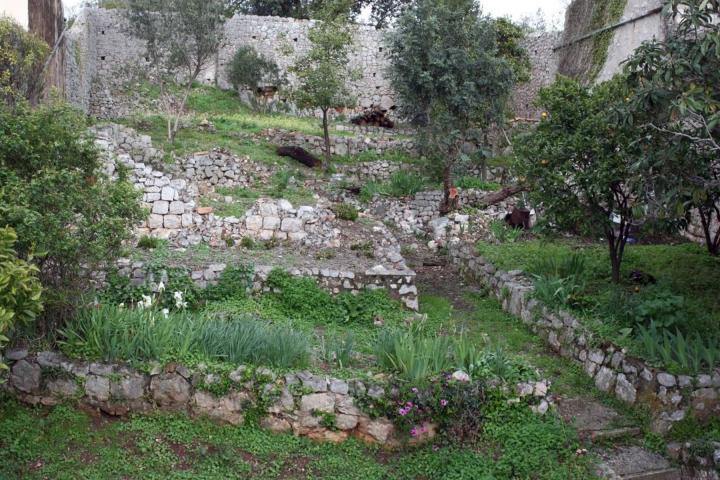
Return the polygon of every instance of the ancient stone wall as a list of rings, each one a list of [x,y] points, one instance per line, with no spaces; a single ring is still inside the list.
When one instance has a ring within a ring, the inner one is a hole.
[[[415,141],[411,139],[392,136],[339,136],[331,135],[330,140],[332,155],[355,155],[365,152],[371,152],[379,154],[389,151],[399,151],[412,154],[416,151]],[[319,136],[307,135],[297,132],[290,132],[282,130],[270,129],[262,132],[263,137],[272,144],[280,146],[296,146],[301,147],[317,155],[322,155],[324,148],[324,139]]]
[[[127,24],[120,10],[85,8],[67,33],[66,55],[68,59],[65,73],[68,99],[91,114],[104,119],[125,116],[149,103],[141,94],[128,87],[133,71],[142,70],[147,64],[144,45],[128,33]],[[276,61],[284,74],[297,56],[302,55],[309,47],[307,33],[314,21],[284,18],[237,15],[228,21],[225,28],[228,40],[217,56],[216,61],[207,66],[200,79],[204,82],[225,88],[230,86],[225,75],[225,68],[239,46],[250,45],[255,47],[259,52]],[[360,73],[360,78],[352,83],[352,90],[358,100],[358,109],[377,105],[389,109],[397,103],[386,76],[387,60],[383,52],[383,32],[368,25],[356,25],[355,30],[355,45],[352,51],[350,65]],[[554,80],[557,62],[553,47],[557,42],[558,34],[532,34],[526,41],[533,69],[530,82],[519,86],[512,100],[513,111],[520,117],[535,116],[535,109],[532,104],[539,88]],[[277,97],[276,103],[285,104],[284,98]],[[294,79],[289,75],[291,85]]]
[[[675,422],[680,421],[690,414],[705,418],[720,415],[720,370],[698,375],[675,375],[648,365],[642,360],[631,357],[622,349],[610,343],[600,341],[576,318],[565,312],[556,313],[545,307],[532,297],[532,281],[520,271],[504,272],[476,254],[473,245],[458,242],[449,246],[449,257],[466,275],[486,286],[502,303],[503,309],[521,319],[557,353],[582,365],[587,375],[593,378],[597,388],[614,395],[620,400],[629,404],[642,403],[654,409],[654,428],[664,432]]]

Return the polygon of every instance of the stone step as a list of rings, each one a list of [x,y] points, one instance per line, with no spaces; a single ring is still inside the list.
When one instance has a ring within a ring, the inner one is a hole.
[[[581,432],[581,438],[585,433],[585,438],[589,438],[594,443],[623,438],[631,438],[640,436],[642,432],[639,427],[625,427],[621,428],[601,430],[597,430],[585,432]]]
[[[598,468],[598,474],[601,478],[609,480],[681,480],[681,471],[673,467],[667,459],[656,453],[637,446],[623,446],[614,448],[597,451],[600,461]]]

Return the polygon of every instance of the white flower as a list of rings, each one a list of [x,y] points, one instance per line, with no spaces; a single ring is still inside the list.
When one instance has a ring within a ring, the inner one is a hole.
[[[169,309],[165,308],[162,311],[163,314],[165,318],[168,318],[169,314]]]
[[[183,309],[187,307],[187,302],[183,301],[183,296],[182,292],[178,291],[177,291],[173,294],[175,301],[175,307],[178,309]]]
[[[121,309],[125,308],[125,304],[124,303],[120,303],[118,306],[119,309]]]
[[[138,307],[139,309],[150,308],[152,307],[152,297],[147,295],[142,295],[142,300],[138,303]]]
[[[158,291],[159,292],[163,292],[165,289],[165,285],[161,280],[157,287]]]
[[[470,377],[466,372],[459,370],[452,374],[452,378],[455,380],[462,382],[468,382],[470,381]]]

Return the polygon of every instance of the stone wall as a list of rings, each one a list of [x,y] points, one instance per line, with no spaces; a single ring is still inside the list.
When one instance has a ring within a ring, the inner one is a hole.
[[[383,375],[381,380],[352,379],[347,380],[301,371],[278,375],[269,369],[239,366],[227,375],[213,372],[202,366],[190,368],[174,363],[151,365],[149,371],[141,371],[123,364],[88,362],[69,359],[55,352],[30,353],[26,350],[9,350],[4,357],[12,364],[8,382],[0,384],[0,388],[26,404],[53,406],[67,401],[86,405],[113,416],[160,411],[182,412],[197,417],[205,417],[232,425],[242,425],[248,415],[260,415],[260,426],[276,433],[290,433],[316,440],[338,443],[350,438],[387,446],[399,446],[402,439],[390,419],[366,414],[361,408],[364,398],[371,401],[385,400],[393,395],[392,379]],[[524,399],[535,413],[541,415],[547,412],[552,400],[548,381],[541,380],[520,383],[506,390],[513,390],[518,399]],[[216,394],[210,392],[226,381],[226,393]],[[430,439],[432,435],[425,435],[420,441]],[[411,439],[410,443],[417,443],[418,439]],[[431,432],[438,426],[432,425]]]
[[[191,369],[172,363],[163,368],[158,365],[147,373],[119,364],[93,363],[70,360],[54,352],[41,352],[35,355],[22,351],[9,351],[5,357],[13,362],[8,384],[3,387],[23,402],[35,405],[54,405],[71,400],[97,408],[110,415],[119,416],[131,413],[147,413],[158,410],[185,412],[196,417],[207,417],[234,425],[242,424],[247,414],[258,410],[263,403],[268,405],[260,422],[261,426],[278,433],[286,432],[319,440],[339,442],[352,436],[372,443],[389,444],[394,442],[395,427],[387,418],[372,418],[360,410],[356,403],[356,396],[365,394],[378,399],[385,395],[385,386],[356,380],[349,381],[301,372],[278,376],[268,369],[240,366],[228,375],[231,391],[223,395],[213,395],[209,390],[223,378],[202,368]]]
[[[681,420],[690,414],[705,418],[720,415],[720,369],[697,376],[671,374],[665,371],[651,367],[641,360],[630,356],[619,347],[598,339],[577,319],[565,312],[555,313],[544,307],[532,298],[532,281],[520,271],[505,272],[497,269],[490,263],[475,254],[474,246],[464,243],[450,244],[449,253],[451,261],[457,265],[464,274],[489,288],[491,294],[501,300],[503,309],[519,318],[548,343],[555,352],[582,365],[587,375],[592,377],[597,388],[614,395],[622,401],[630,404],[641,403],[655,410],[654,429],[665,432],[673,423]]]
[[[66,55],[68,59],[65,72],[68,99],[90,114],[103,118],[115,118],[129,115],[133,111],[140,110],[148,103],[139,92],[127,87],[133,70],[141,70],[147,66],[144,45],[129,35],[126,22],[120,9],[84,8],[67,34]],[[201,79],[208,84],[229,87],[224,70],[239,46],[250,45],[277,62],[283,73],[287,74],[287,68],[295,59],[309,48],[307,33],[314,21],[284,18],[237,15],[228,21],[225,27],[228,40],[213,63],[202,72]],[[360,79],[352,83],[351,89],[358,99],[358,110],[375,105],[388,109],[397,104],[386,75],[387,60],[383,52],[383,32],[369,25],[355,25],[355,45],[352,51],[350,65],[361,74]],[[527,47],[531,58],[532,70],[530,83],[519,86],[512,100],[515,113],[521,117],[534,116],[536,112],[532,102],[539,88],[551,82],[555,75],[557,60],[552,48],[557,41],[557,33],[531,35],[527,40]],[[284,98],[277,98],[275,102],[293,110]],[[292,75],[288,75],[291,85],[293,81]],[[288,54],[288,45],[293,53]]]
[[[332,155],[355,155],[365,152],[373,152],[379,154],[389,151],[399,151],[414,154],[416,150],[414,140],[405,138],[397,138],[393,136],[330,136]],[[297,132],[290,132],[282,130],[269,129],[260,134],[273,145],[282,146],[296,146],[301,147],[317,155],[322,155],[324,148],[324,139],[319,136],[308,135]]]
[[[338,294],[343,292],[356,293],[364,289],[385,289],[393,298],[397,299],[407,308],[416,312],[419,308],[418,293],[415,283],[416,273],[408,268],[388,269],[381,265],[377,265],[364,271],[356,272],[349,270],[324,267],[323,266],[290,268],[286,270],[293,276],[315,279],[321,287],[333,294]],[[152,284],[162,279],[149,278],[144,263],[140,261],[133,261],[129,259],[119,259],[117,265],[119,274],[129,277],[134,285],[140,285],[148,282]],[[195,284],[202,288],[217,282],[223,272],[228,266],[223,263],[216,263],[193,268],[188,272]],[[269,291],[266,285],[268,274],[276,267],[257,265],[254,267],[253,290],[257,292]]]

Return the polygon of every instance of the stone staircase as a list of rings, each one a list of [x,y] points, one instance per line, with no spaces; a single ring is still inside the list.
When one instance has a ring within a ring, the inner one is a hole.
[[[638,426],[615,410],[589,398],[568,398],[557,401],[559,413],[563,420],[577,429],[581,439],[589,445],[588,449],[598,460],[597,473],[600,478],[611,480],[679,480],[683,479],[680,469],[676,468],[663,456],[639,446],[633,440],[640,436],[642,432]]]

